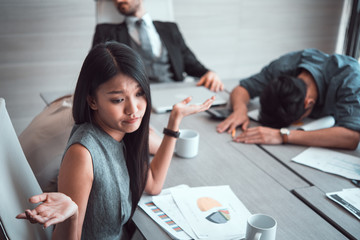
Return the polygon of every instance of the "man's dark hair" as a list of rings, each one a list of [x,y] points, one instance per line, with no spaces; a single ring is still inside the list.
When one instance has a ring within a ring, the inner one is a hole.
[[[260,102],[261,108],[259,118],[259,122],[263,125],[274,128],[279,128],[288,126],[292,123],[296,121],[305,113],[304,102],[306,94],[306,86],[305,82],[301,79],[292,76],[282,75],[272,80],[262,93],[260,97]]]

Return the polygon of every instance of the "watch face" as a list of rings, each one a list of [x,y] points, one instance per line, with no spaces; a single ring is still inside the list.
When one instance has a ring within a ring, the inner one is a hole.
[[[290,133],[290,131],[286,128],[281,128],[280,131],[281,134],[284,135],[289,135]]]

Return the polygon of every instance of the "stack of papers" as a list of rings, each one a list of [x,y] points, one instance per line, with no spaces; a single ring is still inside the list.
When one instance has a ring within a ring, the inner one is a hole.
[[[360,180],[360,158],[350,155],[327,149],[323,148],[314,147],[310,147],[292,159],[292,160],[298,163],[321,170],[325,172],[332,173],[349,179],[353,179]]]
[[[176,187],[163,190],[161,194],[157,196],[153,196],[143,195],[138,205],[174,239],[215,239],[219,240],[224,239],[240,239],[244,237],[246,229],[247,219],[251,214],[248,210],[236,196],[228,186],[200,187],[191,188],[185,185],[181,185]]]
[[[336,202],[346,209],[360,220],[360,188],[353,188],[349,189],[343,189],[342,191],[329,193],[326,194],[330,199]]]

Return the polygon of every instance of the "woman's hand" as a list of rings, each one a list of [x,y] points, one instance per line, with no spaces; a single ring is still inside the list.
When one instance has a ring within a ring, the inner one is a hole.
[[[37,223],[42,224],[46,228],[54,224],[60,223],[73,216],[76,216],[78,211],[78,207],[75,202],[72,201],[71,198],[62,193],[54,192],[52,193],[45,193],[38,195],[32,196],[29,200],[29,202],[34,203],[42,203],[32,210],[27,209],[24,213],[17,215],[16,218],[21,219],[26,219],[33,223]]]
[[[188,104],[191,100],[193,98],[189,97],[178,103],[174,105],[172,110],[171,115],[173,115],[181,119],[186,116],[197,113],[202,112],[210,108],[215,99],[215,96],[213,96],[205,101],[205,102],[199,105],[192,104]]]
[[[152,195],[156,195],[160,193],[162,189],[167,173],[174,151],[176,140],[173,136],[164,135],[163,139],[159,148],[151,162],[148,174],[147,183],[146,182],[145,192]],[[167,128],[173,131],[179,131],[179,127],[182,119],[183,118],[189,115],[198,113],[207,110],[211,105],[216,98],[213,96],[200,105],[190,104],[189,103],[191,100],[191,96],[178,103],[174,105],[170,115],[168,123]]]
[[[206,101],[199,105],[192,104],[188,104],[191,100],[193,98],[189,97],[178,103],[174,105],[169,117],[168,128],[177,131],[179,128],[180,123],[183,118],[189,115],[198,113],[206,110],[210,108],[215,99],[215,96],[212,96],[212,97],[206,100]]]

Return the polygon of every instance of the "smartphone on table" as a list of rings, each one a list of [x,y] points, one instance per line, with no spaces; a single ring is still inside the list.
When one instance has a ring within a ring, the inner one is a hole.
[[[223,119],[227,118],[232,112],[232,110],[228,108],[211,108],[205,111],[213,118],[222,120]]]

